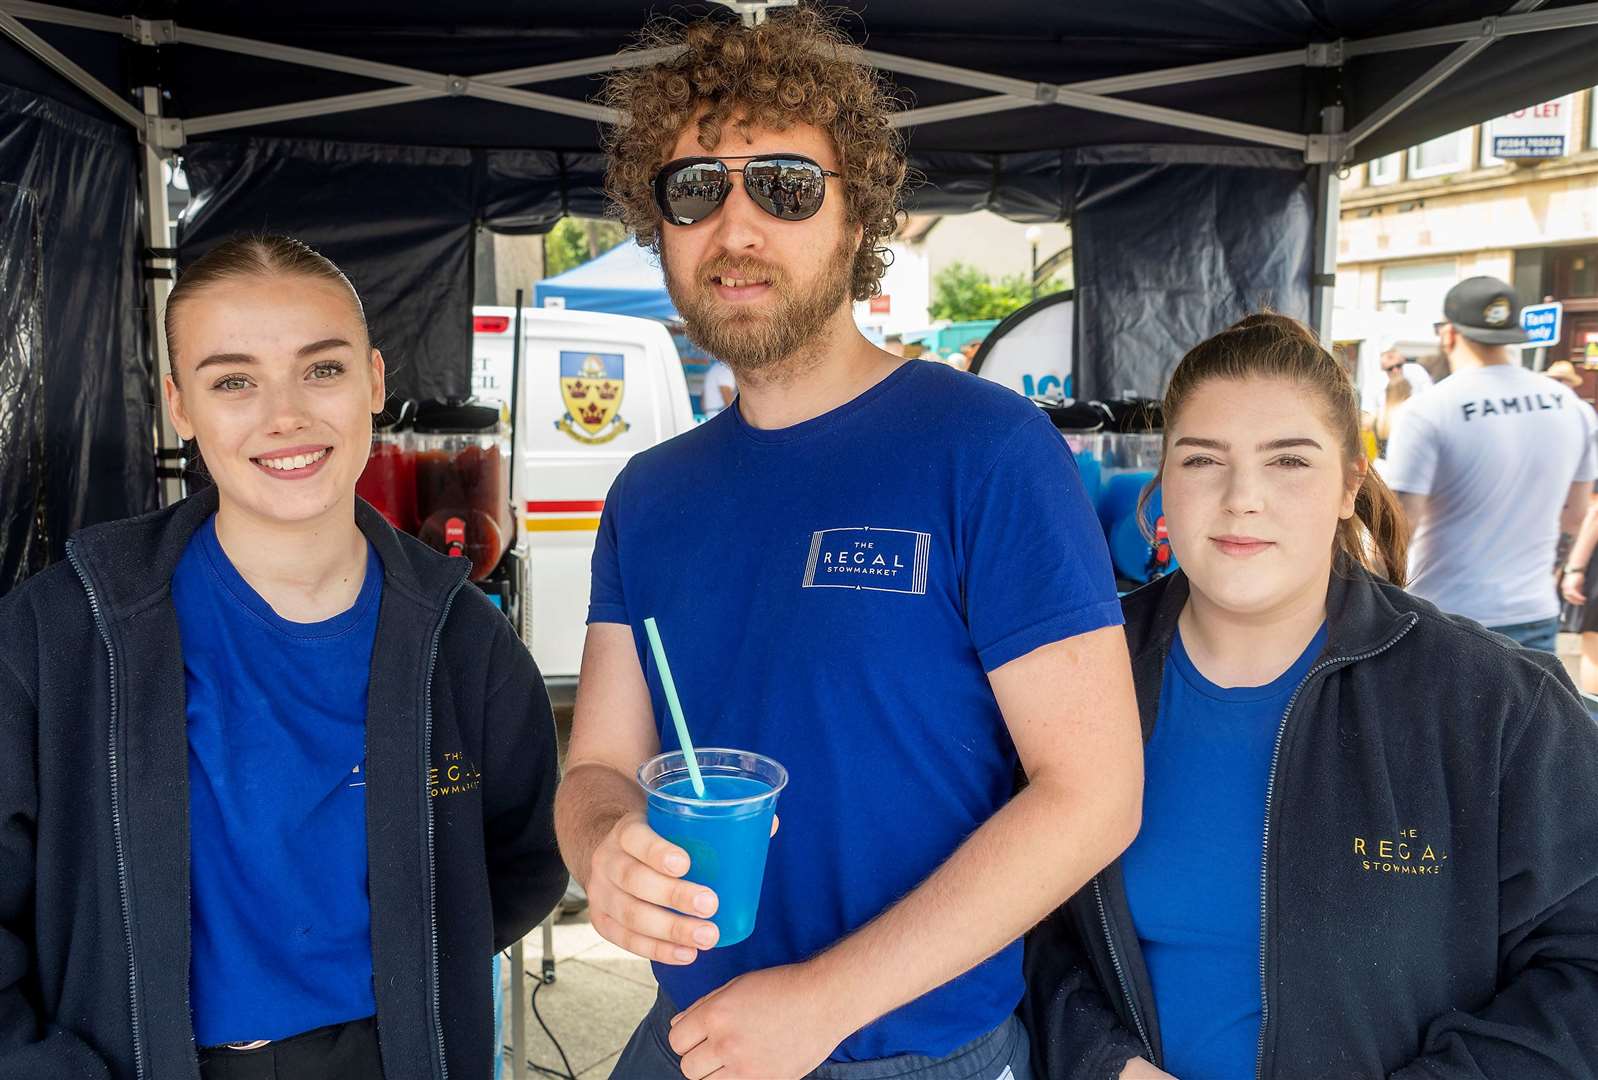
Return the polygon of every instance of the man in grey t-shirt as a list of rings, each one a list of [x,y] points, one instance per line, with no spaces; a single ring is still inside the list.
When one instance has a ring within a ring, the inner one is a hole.
[[[1593,414],[1565,385],[1524,368],[1509,346],[1527,340],[1519,325],[1520,305],[1512,289],[1500,280],[1478,276],[1457,284],[1446,296],[1439,340],[1453,374],[1410,404],[1390,439],[1382,476],[1399,495],[1412,528],[1409,590],[1450,612],[1465,615],[1530,647],[1554,652],[1558,626],[1559,602],[1554,573],[1561,530],[1573,534],[1579,527],[1598,468]]]

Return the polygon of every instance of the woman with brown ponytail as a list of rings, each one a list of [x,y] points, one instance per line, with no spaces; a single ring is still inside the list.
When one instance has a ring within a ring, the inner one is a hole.
[[[1403,592],[1405,538],[1394,498],[1361,454],[1356,393],[1341,366],[1299,322],[1267,313],[1248,317],[1192,350],[1175,370],[1165,400],[1165,454],[1157,481],[1179,571],[1124,598],[1124,613],[1147,749],[1142,830],[1130,849],[1030,936],[1023,1015],[1031,1028],[1036,1073],[1051,1080],[1178,1076],[1181,1080],[1390,1077],[1412,1080],[1591,1077],[1598,1067],[1598,735],[1560,664]]]

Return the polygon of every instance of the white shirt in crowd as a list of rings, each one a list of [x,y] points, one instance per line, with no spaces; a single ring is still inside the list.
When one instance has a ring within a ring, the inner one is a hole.
[[[724,362],[716,360],[705,373],[701,398],[703,414],[707,420],[722,411],[727,407],[720,390],[724,387],[736,394],[736,386],[733,372]]]
[[[1377,362],[1374,371],[1367,370],[1363,374],[1361,393],[1361,410],[1374,416],[1380,413],[1385,404],[1389,378]],[[1434,380],[1424,367],[1418,363],[1406,361],[1402,366],[1402,374],[1411,387],[1411,401],[1434,384]]]
[[[1514,363],[1459,371],[1409,403],[1390,440],[1380,474],[1394,490],[1428,497],[1426,512],[1414,526],[1409,559],[1409,590],[1447,611],[1464,615],[1492,628],[1557,618],[1560,607],[1553,578],[1562,509],[1573,483],[1592,481],[1598,474],[1594,413],[1568,387]]]

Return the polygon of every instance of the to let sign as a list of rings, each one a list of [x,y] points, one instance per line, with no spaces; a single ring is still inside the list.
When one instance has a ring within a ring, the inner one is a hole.
[[[1530,158],[1553,158],[1565,156],[1570,140],[1570,128],[1573,98],[1565,97],[1511,112],[1492,121],[1488,129],[1493,156],[1505,159]]]

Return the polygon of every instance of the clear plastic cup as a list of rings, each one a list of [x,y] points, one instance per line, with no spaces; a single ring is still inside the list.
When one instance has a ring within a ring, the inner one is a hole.
[[[787,783],[787,770],[772,758],[746,751],[720,748],[697,749],[696,757],[706,788],[706,798],[696,798],[683,752],[660,754],[641,765],[636,776],[647,794],[647,821],[653,831],[686,851],[691,863],[685,880],[710,888],[720,901],[711,921],[721,932],[716,947],[733,945],[750,937],[755,925],[777,796]]]

